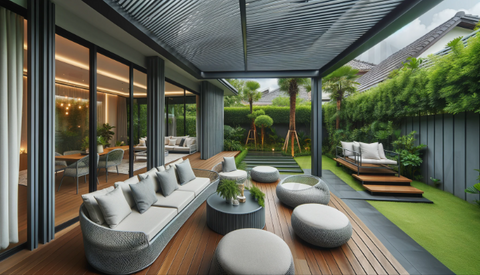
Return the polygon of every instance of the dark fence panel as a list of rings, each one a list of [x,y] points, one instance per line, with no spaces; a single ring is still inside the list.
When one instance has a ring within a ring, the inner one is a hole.
[[[416,138],[418,142],[428,146],[422,152],[423,163],[421,167],[421,173],[424,182],[432,184],[430,177],[440,179],[441,183],[439,188],[469,202],[479,199],[479,195],[471,195],[464,192],[465,188],[477,183],[478,172],[473,169],[480,169],[480,115],[473,113],[461,113],[454,115],[446,114],[418,117],[407,117],[401,126],[402,134],[407,134],[414,130],[417,131]]]

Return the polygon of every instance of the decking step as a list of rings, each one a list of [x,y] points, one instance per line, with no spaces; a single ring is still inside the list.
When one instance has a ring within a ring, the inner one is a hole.
[[[370,164],[362,164],[364,168],[360,168],[360,173],[365,174],[388,174],[386,175],[393,174],[397,174],[397,172],[393,170],[386,168],[380,165]],[[334,158],[335,161],[340,164],[352,170],[353,171],[357,172],[358,170],[357,166],[339,158]]]
[[[366,185],[364,184],[365,189],[369,191],[370,193],[375,194],[391,194],[404,195],[421,196],[424,192],[421,190],[411,186],[405,186],[383,185]]]
[[[296,161],[282,160],[244,160],[245,162],[252,163],[270,163],[287,164],[297,164]]]
[[[261,165],[255,164],[253,164],[247,163],[247,167],[265,166],[272,166],[278,168],[298,168],[299,166],[295,164],[289,164],[291,165],[285,164],[280,164],[266,163]]]
[[[253,158],[247,157],[243,160],[250,161],[291,161],[295,162],[296,161],[292,158],[283,158],[279,157],[265,158]]]
[[[413,181],[403,176],[398,177],[394,175],[368,175],[360,174],[362,175],[352,174],[353,177],[357,179],[363,183],[372,183],[377,184],[381,183],[387,185],[387,184],[400,185],[411,185],[409,184]]]

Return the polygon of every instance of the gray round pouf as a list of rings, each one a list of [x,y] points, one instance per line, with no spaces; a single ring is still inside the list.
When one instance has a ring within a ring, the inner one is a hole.
[[[276,182],[279,178],[280,175],[278,170],[276,168],[269,166],[257,166],[251,169],[251,177],[254,181],[262,183],[271,183]]]
[[[295,271],[292,254],[287,244],[278,236],[268,231],[257,229],[241,229],[230,232],[222,238],[217,247],[211,265],[210,274],[294,274]]]
[[[325,248],[331,248],[340,246],[346,243],[352,236],[352,227],[350,221],[343,213],[336,209],[329,206],[318,204],[304,204],[295,208],[292,214],[291,221],[295,234],[308,243]]]
[[[241,184],[245,182],[247,179],[247,172],[243,170],[237,169],[237,170],[230,172],[219,172],[219,176],[220,180],[224,179],[237,181],[236,182],[237,184]]]
[[[297,207],[299,205],[309,203],[318,203],[328,205],[330,198],[330,192],[327,184],[318,177],[310,175],[295,175],[284,178],[277,186],[276,191],[277,196],[281,202],[293,208]]]

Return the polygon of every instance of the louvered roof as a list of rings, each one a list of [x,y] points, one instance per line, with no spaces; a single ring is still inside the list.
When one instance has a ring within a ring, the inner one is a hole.
[[[224,77],[233,76],[237,73],[252,72],[281,72],[294,72],[298,75],[312,76],[317,75],[339,63],[351,60],[350,56],[359,50],[365,51],[367,43],[377,42],[441,1],[433,0],[238,0],[204,0],[200,1],[188,0],[170,1],[162,0],[82,0],[121,27],[188,71],[201,78],[213,78],[219,72],[229,72]]]

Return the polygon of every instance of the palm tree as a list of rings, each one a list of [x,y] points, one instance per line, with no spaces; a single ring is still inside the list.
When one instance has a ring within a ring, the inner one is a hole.
[[[310,79],[306,78],[282,78],[278,80],[278,85],[280,90],[288,94],[290,98],[290,112],[289,129],[285,141],[284,148],[285,152],[288,148],[288,142],[289,138],[291,139],[292,155],[294,157],[294,141],[296,137],[298,142],[298,138],[296,134],[295,118],[296,104],[296,99],[299,92],[299,87],[301,86],[306,87],[308,92],[311,92],[308,89],[310,87]],[[300,144],[298,144],[298,145],[300,149]]]
[[[257,90],[260,88],[260,84],[258,82],[249,80],[251,81],[246,81],[241,89],[241,95],[242,99],[248,102],[250,107],[250,115],[252,115],[253,111],[253,102],[257,101],[261,98],[262,94],[263,93]],[[254,140],[256,147],[256,127],[254,122],[255,118],[256,117],[251,117],[252,122],[251,125],[251,129],[249,132],[247,136],[247,142],[252,139]],[[253,134],[253,138],[250,138],[251,134]]]
[[[344,97],[348,95],[354,94],[356,91],[356,87],[359,83],[356,82],[356,80],[359,76],[358,74],[359,70],[358,70],[346,65],[339,68],[330,74],[323,78],[322,85],[322,89],[325,93],[329,93],[331,99],[335,99],[337,103],[337,112],[339,112],[341,108],[341,103]],[[340,118],[337,113],[336,124],[336,129],[339,129]]]

